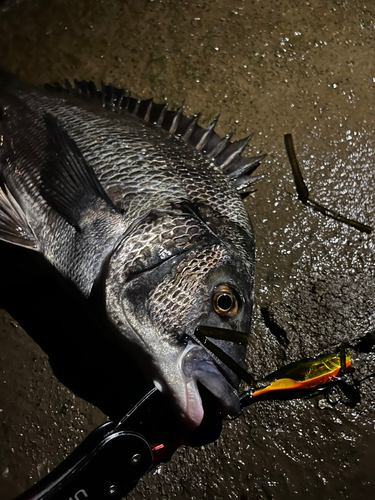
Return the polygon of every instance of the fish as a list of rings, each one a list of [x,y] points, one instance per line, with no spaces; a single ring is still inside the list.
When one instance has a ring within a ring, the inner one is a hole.
[[[4,69],[0,69],[0,240],[38,254],[65,280],[71,284],[88,307],[93,318],[104,316],[109,327],[103,338],[117,341],[124,358],[135,360],[149,382],[155,385],[183,424],[192,429],[199,427],[204,415],[203,391],[208,390],[218,404],[223,415],[238,415],[240,408],[238,393],[239,379],[226,365],[205,348],[194,333],[200,325],[225,330],[229,337],[212,341],[241,366],[245,366],[246,346],[230,341],[229,331],[250,335],[254,288],[255,242],[253,228],[243,200],[253,188],[254,172],[265,156],[243,157],[251,136],[232,142],[232,133],[222,137],[215,132],[217,117],[207,128],[198,125],[199,115],[186,116],[181,108],[171,112],[166,105],[134,98],[122,89],[103,84],[99,89],[93,82],[81,81],[58,83],[39,89],[23,83]],[[22,317],[22,303],[16,306]]]

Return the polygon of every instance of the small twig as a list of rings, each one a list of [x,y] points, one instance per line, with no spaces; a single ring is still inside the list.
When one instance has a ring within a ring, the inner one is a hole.
[[[286,134],[284,137],[285,145],[290,164],[292,168],[294,178],[298,196],[302,203],[327,216],[351,226],[359,230],[368,234],[373,230],[373,228],[353,220],[347,218],[330,209],[326,208],[315,201],[309,198],[309,192],[302,175],[295,152],[291,134]]]

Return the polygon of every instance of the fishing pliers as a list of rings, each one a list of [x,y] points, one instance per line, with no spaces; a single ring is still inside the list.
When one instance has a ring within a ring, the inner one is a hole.
[[[133,489],[141,477],[161,462],[168,460],[177,448],[183,443],[185,430],[182,426],[166,408],[163,395],[154,387],[119,421],[108,421],[97,428],[74,450],[72,454],[47,476],[16,499],[19,500],[106,500],[116,500],[122,498]]]

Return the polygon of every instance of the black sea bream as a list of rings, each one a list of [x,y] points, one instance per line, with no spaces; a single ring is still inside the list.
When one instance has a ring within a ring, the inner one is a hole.
[[[224,414],[237,415],[240,407],[237,393],[238,379],[226,366],[211,355],[193,336],[198,324],[249,333],[252,312],[254,269],[254,237],[251,223],[241,199],[254,181],[250,176],[262,159],[240,157],[249,140],[230,142],[230,136],[221,138],[214,131],[216,120],[206,129],[197,125],[198,117],[186,117],[179,111],[170,113],[165,106],[130,98],[122,91],[107,86],[98,91],[92,83],[78,82],[41,91],[23,84],[2,69],[0,77],[0,239],[42,254],[63,277],[71,281],[88,302],[94,292],[102,295],[106,317],[111,325],[107,338],[117,333],[125,354],[131,354],[147,377],[166,397],[182,420],[190,427],[197,427],[204,416],[198,381],[218,399]],[[246,347],[224,340],[213,341],[239,363],[244,365]]]

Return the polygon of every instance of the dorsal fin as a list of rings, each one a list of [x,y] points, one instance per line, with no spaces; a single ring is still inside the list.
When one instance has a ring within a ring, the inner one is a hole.
[[[219,136],[214,130],[217,123],[218,117],[206,128],[199,126],[198,122],[200,115],[189,116],[183,115],[183,105],[175,111],[169,111],[166,104],[155,104],[152,99],[142,100],[131,97],[129,92],[112,86],[102,84],[100,91],[93,82],[74,80],[74,87],[65,79],[65,87],[57,83],[45,86],[46,90],[69,94],[84,100],[96,101],[109,110],[120,113],[124,110],[146,121],[162,128],[173,135],[177,136],[194,147],[213,160],[215,164],[227,172],[232,181],[246,174],[253,173],[265,156],[247,158],[241,156],[252,136],[233,142],[231,138],[234,132],[223,137]]]

